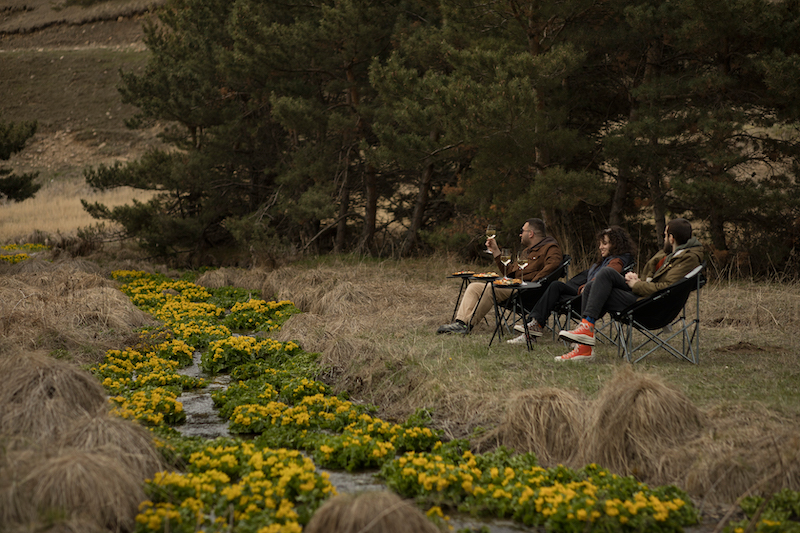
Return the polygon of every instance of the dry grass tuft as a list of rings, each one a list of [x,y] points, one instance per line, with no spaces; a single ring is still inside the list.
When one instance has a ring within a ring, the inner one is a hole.
[[[337,376],[334,387],[337,393],[346,390],[352,392],[364,394],[374,394],[379,392],[372,387],[384,377],[387,371],[386,354],[379,353],[378,347],[374,341],[357,337],[347,334],[338,334],[334,332],[322,353],[320,364],[330,375],[329,377]]]
[[[108,530],[84,518],[76,517],[69,517],[54,523],[50,519],[43,523],[13,524],[9,524],[7,529],[3,529],[4,533],[108,533]]]
[[[15,436],[41,441],[57,437],[65,431],[76,417],[96,414],[106,409],[106,392],[94,376],[69,364],[41,354],[32,353],[0,357],[0,375],[4,376],[3,386],[0,390],[0,435]]]
[[[196,283],[204,287],[213,289],[230,286],[253,290],[258,290],[262,289],[269,275],[264,269],[257,268],[248,270],[237,268],[225,267],[218,269],[207,271],[197,278]],[[264,294],[265,298],[269,299],[274,291]]]
[[[396,533],[437,533],[438,529],[418,508],[391,492],[375,491],[355,495],[343,494],[329,500],[317,510],[304,530],[307,533],[356,533],[369,532]]]
[[[161,455],[155,447],[151,433],[135,422],[101,414],[91,417],[81,417],[63,435],[57,442],[57,446],[72,448],[82,451],[104,453],[120,460],[136,477],[142,479],[152,478],[155,473],[166,469]]]
[[[520,392],[510,400],[504,418],[496,428],[480,440],[486,443],[491,443],[492,447],[501,445],[520,452],[533,452],[540,464],[546,467],[567,463],[577,450],[585,422],[585,412],[584,403],[571,393],[557,388],[544,388]],[[475,444],[479,449],[483,446],[480,441]]]
[[[704,425],[705,417],[685,395],[667,385],[657,377],[636,372],[624,365],[603,388],[593,410],[581,448],[583,456],[575,458],[582,464],[594,462],[621,474],[632,474],[644,479],[655,475],[660,457],[665,449],[683,445],[696,437]]]
[[[199,276],[195,282],[198,285],[211,289],[218,289],[224,287],[233,285],[232,279],[229,269],[217,269],[204,272],[203,274]]]
[[[762,407],[754,406],[748,411],[728,406],[723,410],[718,408],[709,413],[710,423],[700,436],[683,446],[667,450],[659,463],[658,482],[679,484],[695,497],[710,503],[729,503],[746,494],[767,495],[783,488],[800,490],[800,432],[790,420],[779,419]]]
[[[114,288],[114,283],[95,272],[85,262],[65,263],[43,263],[24,261],[17,265],[27,265],[15,274],[0,277],[0,334],[7,351],[44,349],[49,350],[68,350],[88,359],[84,363],[96,362],[90,354],[83,353],[87,346],[96,346],[100,352],[121,346],[134,329],[153,323],[153,318],[136,308],[127,297]],[[103,353],[94,353],[95,358],[101,357]]]
[[[23,458],[15,458],[22,471],[26,472],[13,485],[4,484],[4,501],[11,504],[4,514],[9,523],[29,523],[42,516],[62,516],[66,519],[93,524],[97,527],[116,532],[132,531],[139,504],[146,498],[142,488],[142,479],[133,474],[123,463],[105,454],[62,448],[53,455],[48,457],[29,455]]]
[[[326,325],[326,321],[322,316],[310,313],[302,313],[291,317],[284,323],[279,332],[273,336],[277,341],[286,342],[292,340],[296,342],[307,351],[312,352],[322,352],[330,343],[332,336],[327,330]]]

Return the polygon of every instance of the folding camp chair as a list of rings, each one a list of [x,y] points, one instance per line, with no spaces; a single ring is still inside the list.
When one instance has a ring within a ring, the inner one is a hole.
[[[544,293],[550,283],[566,276],[569,265],[571,262],[571,256],[564,254],[560,265],[552,272],[543,278],[537,281],[538,287],[517,292],[514,297],[498,304],[500,312],[499,317],[500,322],[496,326],[496,330],[504,328],[507,333],[511,334],[511,330],[518,319],[526,323],[528,314],[536,303]],[[509,325],[512,316],[514,316],[513,321]]]
[[[661,347],[677,359],[684,359],[695,364],[699,364],[699,330],[700,300],[699,289],[706,283],[703,273],[705,262],[688,273],[685,277],[666,288],[636,302],[622,311],[610,312],[612,328],[619,355],[634,363],[639,361]],[[696,296],[696,311],[693,318],[687,317],[687,309],[692,291]],[[642,334],[644,339],[634,346],[633,334],[635,330]],[[633,361],[634,353],[647,347],[652,343],[654,346]],[[680,347],[676,341],[681,340]]]

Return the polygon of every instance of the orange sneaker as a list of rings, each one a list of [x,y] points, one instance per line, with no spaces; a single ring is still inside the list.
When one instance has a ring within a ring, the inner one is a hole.
[[[594,358],[594,354],[593,347],[585,344],[575,344],[573,350],[564,355],[555,357],[555,361],[561,362],[562,361],[573,361],[590,360]]]
[[[576,329],[569,331],[563,330],[559,332],[559,337],[562,337],[584,345],[594,346],[595,342],[594,335],[594,326],[584,319]]]

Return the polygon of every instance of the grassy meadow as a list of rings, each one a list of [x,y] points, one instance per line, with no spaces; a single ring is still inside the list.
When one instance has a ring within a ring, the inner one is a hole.
[[[445,277],[454,271],[491,269],[489,262],[468,264],[448,255],[397,261],[349,256],[306,257],[276,268],[220,269],[198,273],[197,284],[209,288],[233,286],[260,291],[264,299],[291,300],[303,313],[289,318],[275,339],[296,341],[304,350],[320,354],[316,378],[360,405],[373,404],[385,420],[401,422],[421,408],[430,412],[433,426],[448,439],[469,438],[476,452],[487,452],[502,444],[520,452],[533,451],[543,466],[562,464],[578,469],[593,461],[655,485],[673,483],[687,492],[706,518],[706,532],[737,513],[736,501],[747,494],[771,494],[784,487],[800,491],[800,340],[792,333],[800,324],[800,284],[791,280],[751,282],[731,276],[712,279],[701,291],[700,365],[694,365],[658,351],[634,366],[619,359],[615,346],[599,345],[596,359],[583,363],[558,363],[553,360],[570,349],[546,335],[531,350],[497,341],[489,348],[490,327],[484,323],[468,336],[440,336],[435,328],[451,319],[459,281]],[[108,243],[88,254],[74,256],[64,243],[95,222],[81,209],[80,198],[113,206],[146,199],[149,194],[127,189],[100,194],[88,189],[81,177],[84,166],[132,159],[155,143],[153,132],[130,132],[122,123],[134,110],[119,103],[115,72],[119,67],[140,68],[147,59],[136,20],[150,2],[100,3],[93,10],[117,9],[97,18],[73,5],[42,14],[50,3],[34,0],[34,8],[10,11],[0,30],[8,32],[0,42],[0,93],[7,96],[0,105],[3,120],[39,120],[40,129],[28,147],[7,163],[18,172],[39,171],[43,187],[34,199],[0,205],[0,246],[47,237],[53,249],[28,253],[31,258],[15,263],[0,261],[0,371],[8,375],[24,354],[32,374],[20,374],[19,391],[47,372],[55,386],[66,380],[81,384],[82,396],[71,400],[77,405],[107,403],[100,384],[86,382],[82,369],[100,363],[108,350],[122,350],[137,343],[138,329],[154,321],[133,305],[110,275],[115,270],[143,271],[178,278],[182,273],[151,261],[125,243]],[[48,452],[45,457],[29,454],[16,464],[0,453],[0,471],[31,481],[44,470],[63,472],[65,478],[98,471],[98,477],[113,478],[119,487],[87,486],[86,496],[62,490],[64,497],[106,497],[103,509],[123,508],[134,514],[141,497],[141,479],[163,468],[160,459],[130,451],[120,454],[143,462],[118,472],[120,465],[100,463],[82,452]],[[101,430],[110,443],[140,442],[142,431],[104,419]],[[58,411],[47,412],[48,436],[74,443]],[[51,531],[99,531],[78,516]],[[5,499],[7,484],[0,477],[0,530],[12,509]],[[26,423],[26,414],[15,406],[0,417],[0,435],[12,414],[16,423]],[[14,403],[13,386],[0,387],[0,405]],[[40,405],[52,390],[45,386],[30,393]],[[126,530],[109,515],[103,531]],[[4,439],[3,450],[20,447],[11,439]]]
[[[660,352],[633,366],[619,359],[614,346],[599,345],[597,359],[586,363],[557,363],[552,359],[569,349],[545,335],[530,351],[500,342],[488,347],[490,330],[485,323],[468,336],[435,335],[436,326],[449,320],[459,283],[444,276],[467,267],[480,270],[488,265],[465,264],[452,257],[385,261],[345,256],[310,258],[276,269],[221,269],[205,272],[196,283],[211,288],[234,286],[261,291],[264,298],[289,299],[304,312],[289,319],[275,338],[295,341],[307,351],[321,353],[317,378],[359,402],[376,405],[383,419],[400,422],[420,408],[431,412],[434,425],[449,438],[470,438],[478,450],[490,450],[501,444],[575,467],[587,458],[583,445],[592,446],[593,457],[603,457],[622,473],[637,471],[650,483],[675,483],[707,505],[731,503],[760,484],[798,489],[800,454],[800,366],[796,342],[789,334],[798,323],[799,285],[715,280],[701,290],[701,363],[696,366]],[[47,353],[79,365],[98,363],[106,349],[121,348],[146,321],[114,288],[109,272],[114,269],[137,269],[177,276],[177,272],[139,260],[132,250],[108,249],[88,258],[47,261],[45,256],[2,267],[2,354],[30,350]],[[666,432],[668,438],[643,448],[629,443],[620,449],[604,449],[600,438],[587,434],[590,419],[605,405],[622,405],[624,419],[641,425],[622,429],[636,441],[636,431]],[[571,439],[548,441],[546,436],[565,426],[562,413],[541,398],[544,392],[569,407]],[[697,420],[694,430],[683,429],[681,412],[688,408]],[[662,412],[652,420],[649,408],[655,403]],[[519,429],[521,419],[540,425]],[[668,409],[658,403],[665,397],[671,398]]]

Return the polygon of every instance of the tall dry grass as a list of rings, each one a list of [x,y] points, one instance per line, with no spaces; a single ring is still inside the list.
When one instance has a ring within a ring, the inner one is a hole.
[[[0,434],[29,439],[33,442],[56,438],[62,434],[76,416],[93,416],[105,410],[107,396],[101,384],[89,373],[72,365],[40,353],[28,353],[22,352],[0,356],[0,373],[3,377],[3,386],[0,390]]]
[[[77,521],[88,525],[87,531],[98,530],[114,532],[133,532],[139,504],[144,500],[143,479],[138,477],[123,464],[112,456],[66,448],[60,448],[51,453],[45,452],[38,454],[10,454],[9,459],[13,466],[3,472],[4,476],[0,484],[0,518],[3,524],[16,525],[35,524],[50,516],[50,521],[63,522]]]
[[[110,208],[130,203],[134,200],[145,202],[153,196],[152,192],[138,190],[126,187],[103,192],[94,191],[81,179],[65,179],[46,183],[34,197],[20,202],[4,202],[0,207],[0,243],[25,242],[25,238],[37,231],[50,235],[73,236],[81,229],[95,225],[99,222],[87,214],[80,203],[82,199],[91,203],[98,202],[106,205]]]
[[[42,350],[48,352],[57,351],[68,353],[82,363],[99,362],[107,349],[124,347],[132,339],[134,329],[152,323],[152,318],[133,306],[129,299],[115,288],[115,283],[97,265],[87,261],[62,260],[54,262],[36,258],[12,265],[0,264],[0,355],[5,352]]]

